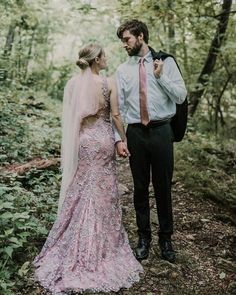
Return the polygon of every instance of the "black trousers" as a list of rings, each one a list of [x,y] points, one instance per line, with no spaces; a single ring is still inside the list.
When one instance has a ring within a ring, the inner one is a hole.
[[[159,225],[159,230],[158,234],[160,239],[170,239],[173,232],[173,220],[171,194],[171,183],[173,172],[173,133],[169,122],[162,125],[155,125],[147,127],[140,124],[128,124],[127,133],[128,148],[131,155],[129,159],[134,185],[134,205],[136,213],[136,218],[139,236],[151,240],[150,214],[149,201],[149,194],[150,174],[152,177],[152,181],[155,195]]]

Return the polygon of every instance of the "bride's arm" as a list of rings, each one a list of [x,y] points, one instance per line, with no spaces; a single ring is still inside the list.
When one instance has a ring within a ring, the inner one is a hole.
[[[111,111],[112,119],[118,132],[120,136],[122,141],[126,142],[126,137],[123,123],[120,112],[119,107],[118,99],[118,95],[116,83],[115,78],[114,80],[111,76],[108,80],[109,88],[111,89],[110,100]]]

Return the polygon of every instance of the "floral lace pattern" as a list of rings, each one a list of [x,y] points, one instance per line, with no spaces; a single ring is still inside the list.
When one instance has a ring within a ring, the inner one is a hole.
[[[71,291],[81,292],[85,291],[98,292],[117,291],[121,288],[130,288],[134,282],[139,281],[139,273],[143,271],[142,266],[135,258],[129,245],[128,238],[122,223],[122,215],[117,184],[115,161],[114,139],[110,117],[110,111],[109,94],[106,79],[103,81],[103,92],[105,100],[105,105],[99,112],[97,119],[94,123],[83,126],[80,133],[80,147],[79,164],[74,178],[68,190],[61,212],[57,218],[40,253],[33,261],[35,268],[35,279],[45,288],[51,291],[52,295],[66,294]]]

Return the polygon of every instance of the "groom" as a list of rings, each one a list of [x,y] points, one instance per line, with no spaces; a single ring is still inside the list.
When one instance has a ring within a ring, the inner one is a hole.
[[[148,46],[149,33],[146,24],[137,20],[132,20],[126,22],[119,27],[117,31],[117,36],[121,41],[130,58],[124,63],[119,66],[116,74],[118,87],[120,110],[124,121],[128,124],[127,131],[127,144],[121,141],[117,132],[115,131],[117,153],[121,156],[131,154],[129,158],[134,185],[134,204],[139,238],[137,246],[135,250],[137,259],[142,260],[148,257],[151,239],[149,196],[150,173],[151,174],[155,195],[157,207],[157,212],[159,223],[159,244],[161,251],[162,257],[170,262],[175,262],[175,253],[172,246],[171,240],[171,236],[173,232],[173,223],[171,193],[171,183],[173,171],[173,133],[170,125],[171,117],[173,117],[176,111],[176,103],[182,103],[185,99],[187,93],[183,79],[173,58],[167,57],[165,61],[159,60],[153,61],[152,55]]]

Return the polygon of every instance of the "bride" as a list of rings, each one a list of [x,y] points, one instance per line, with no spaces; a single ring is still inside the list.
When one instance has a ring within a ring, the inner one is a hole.
[[[80,51],[77,64],[81,69],[80,74],[69,80],[65,88],[63,102],[62,131],[62,171],[63,171],[57,218],[40,253],[33,261],[35,268],[35,279],[46,289],[50,290],[54,295],[63,294],[70,291],[81,292],[85,291],[98,292],[117,291],[121,288],[130,288],[134,282],[139,281],[139,273],[143,271],[142,266],[135,258],[129,245],[128,239],[122,223],[122,217],[120,201],[118,193],[115,160],[115,146],[111,117],[123,141],[127,142],[119,111],[116,86],[113,79],[100,76],[99,71],[106,68],[106,60],[103,48],[96,44],[89,44]],[[122,156],[128,156],[128,151]]]

